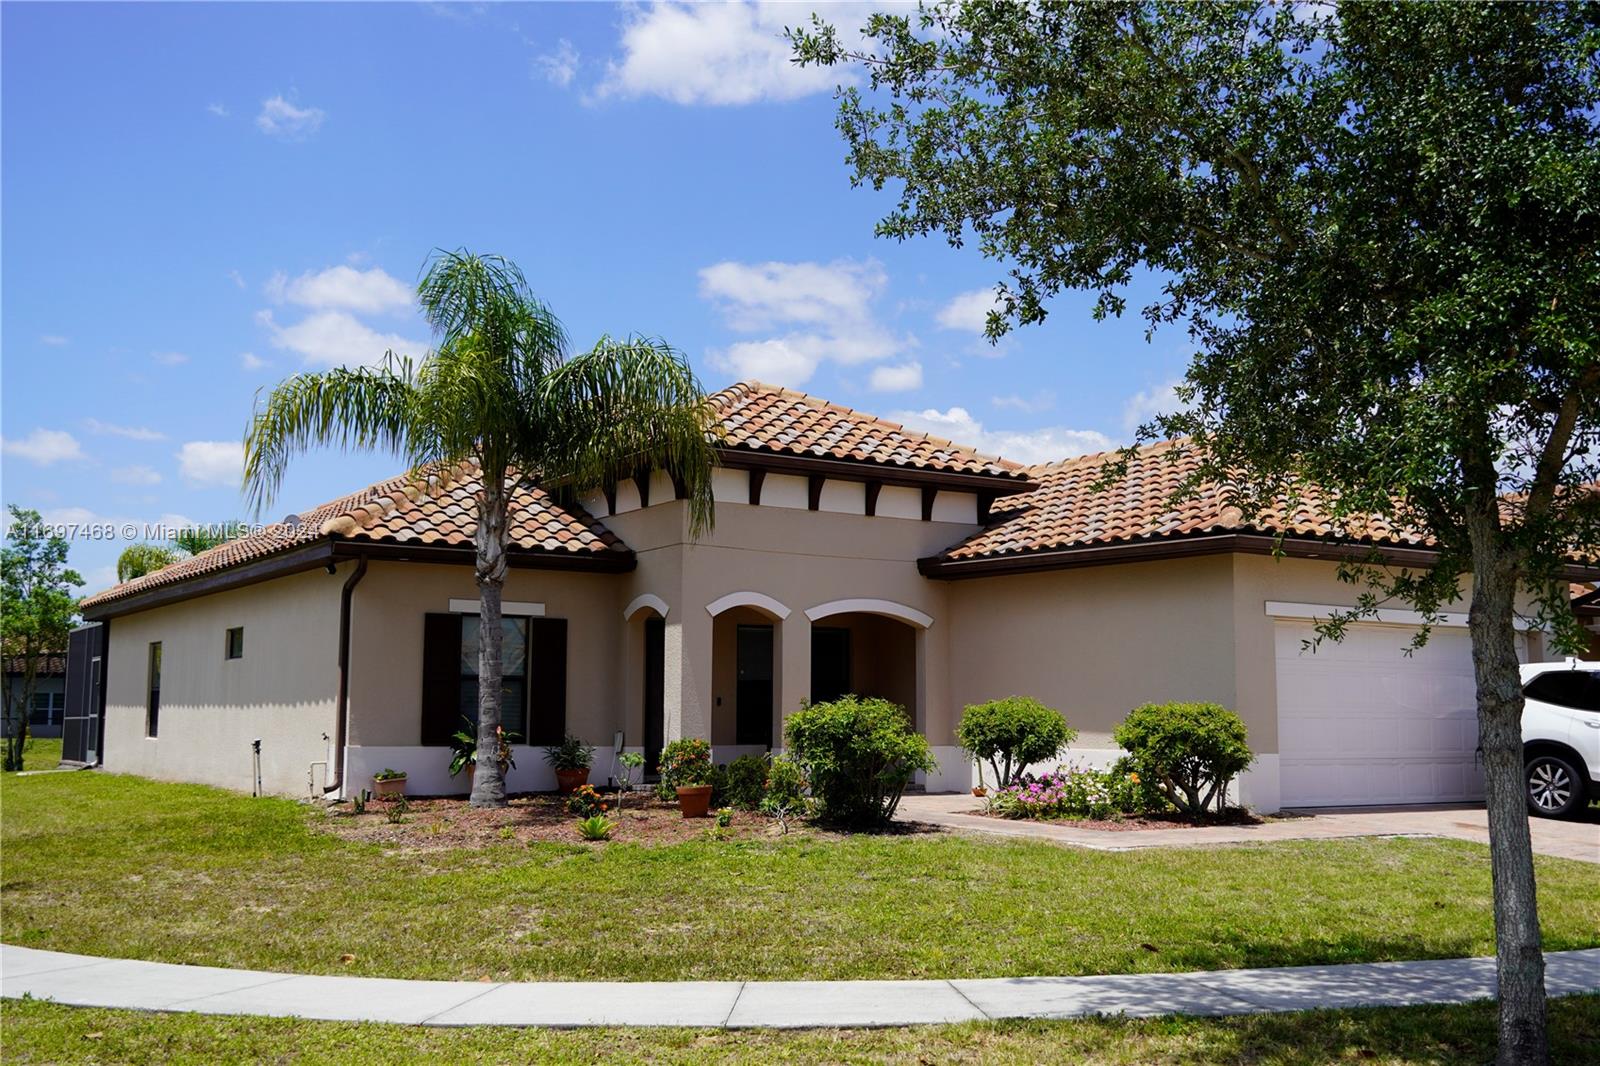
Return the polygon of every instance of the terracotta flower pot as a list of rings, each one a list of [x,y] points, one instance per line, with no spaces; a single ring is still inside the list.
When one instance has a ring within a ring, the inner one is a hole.
[[[580,787],[588,782],[589,772],[587,768],[580,769],[564,770],[559,769],[555,771],[559,792],[563,794],[569,794],[574,792]]]
[[[466,794],[470,796],[473,788],[475,773],[475,763],[470,762],[465,766],[464,773],[466,781]]]
[[[387,798],[404,795],[406,783],[406,777],[397,777],[399,778],[373,779],[373,793],[376,798]]]
[[[686,818],[703,818],[707,816],[713,789],[709,784],[699,786],[679,786],[676,790],[682,816]]]
[[[987,788],[982,786],[974,786],[971,791],[975,797],[982,797],[986,796]]]

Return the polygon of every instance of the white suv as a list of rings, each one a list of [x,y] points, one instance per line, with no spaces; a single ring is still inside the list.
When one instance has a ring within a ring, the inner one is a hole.
[[[1590,798],[1600,798],[1600,662],[1568,661],[1525,664],[1521,668],[1525,705],[1522,722],[1525,757],[1525,785],[1530,811],[1537,816],[1565,817],[1583,810]]]

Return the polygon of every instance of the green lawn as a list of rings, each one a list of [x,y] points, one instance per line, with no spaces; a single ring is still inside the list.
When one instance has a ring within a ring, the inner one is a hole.
[[[1085,852],[1039,843],[933,835],[685,843],[658,847],[549,843],[452,851],[392,849],[335,838],[314,828],[318,814],[297,803],[98,773],[6,778],[0,786],[0,863],[7,942],[91,954],[291,971],[460,979],[733,979],[975,977],[1156,971],[1492,954],[1487,852],[1468,842],[1366,840],[1114,853]],[[1541,909],[1548,949],[1600,945],[1600,866],[1540,858]],[[428,826],[416,821],[406,829],[424,839]]]
[[[451,1029],[79,1009],[35,1002],[6,1001],[0,1008],[7,1063],[133,1063],[204,1064],[245,1061],[290,1064],[371,1062],[586,1063],[730,1064],[811,1063],[979,1064],[1066,1062],[1096,1064],[1168,1063],[1177,1066],[1228,1063],[1292,1066],[1329,1063],[1430,1064],[1491,1061],[1495,1051],[1493,1005],[1315,1012],[1222,1019],[1096,1020],[978,1024],[882,1030],[811,1031],[611,1029],[564,1031],[495,1028]],[[1600,997],[1577,997],[1550,1002],[1551,1039],[1556,1063],[1600,1062]]]
[[[24,749],[24,770],[39,770],[55,768],[60,762],[62,753],[62,738],[48,738],[30,737]]]

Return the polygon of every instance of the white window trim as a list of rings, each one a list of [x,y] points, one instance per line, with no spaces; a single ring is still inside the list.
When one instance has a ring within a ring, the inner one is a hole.
[[[1265,614],[1277,618],[1318,621],[1324,620],[1336,613],[1353,610],[1348,606],[1293,602],[1265,601]],[[1426,624],[1423,613],[1412,610],[1380,608],[1373,616],[1360,619],[1357,624],[1373,623],[1416,627]],[[1464,612],[1446,612],[1433,624],[1437,627],[1462,628],[1468,627],[1468,615]],[[1525,619],[1515,617],[1513,626],[1520,631],[1527,631],[1533,628]]]
[[[751,607],[764,611],[780,621],[786,619],[791,612],[785,605],[773,598],[762,593],[750,591],[738,591],[723,596],[706,605],[706,610],[711,616],[715,617],[734,607],[745,606]]]
[[[501,607],[502,616],[535,617],[544,617],[546,613],[545,604],[540,603],[513,601],[503,601]],[[469,614],[475,615],[480,614],[480,601],[476,599],[463,599],[451,598],[448,607],[450,613]]]
[[[930,628],[934,622],[933,617],[914,608],[888,600],[867,598],[849,598],[820,604],[806,610],[806,617],[814,622],[824,618],[843,613],[868,613],[897,619],[923,629]]]

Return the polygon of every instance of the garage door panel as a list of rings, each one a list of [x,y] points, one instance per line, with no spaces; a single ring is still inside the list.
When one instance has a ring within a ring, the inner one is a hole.
[[[1341,642],[1322,641],[1315,652],[1303,651],[1303,642],[1313,633],[1311,623],[1283,621],[1276,626],[1281,788],[1285,806],[1347,805],[1463,801],[1482,798],[1481,774],[1475,760],[1477,733],[1470,639],[1464,629],[1435,629],[1428,644],[1407,657],[1403,651],[1413,632],[1400,626],[1352,625]]]

